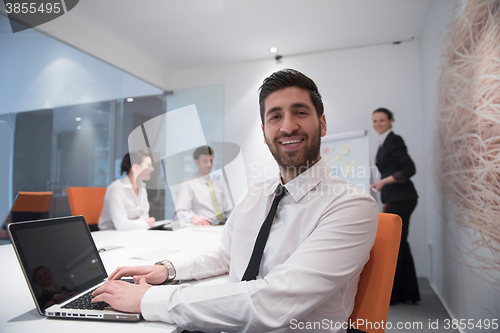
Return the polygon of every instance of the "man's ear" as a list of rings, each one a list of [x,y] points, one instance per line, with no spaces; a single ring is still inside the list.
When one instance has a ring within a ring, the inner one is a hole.
[[[199,169],[199,160],[195,159],[194,160],[195,164]]]
[[[322,115],[319,120],[320,120],[321,133],[321,137],[324,137],[326,135],[327,131],[326,119],[325,114],[322,114]]]
[[[263,124],[261,124],[261,128],[263,133],[264,140],[263,141],[267,146],[266,138],[265,137],[264,128]]]

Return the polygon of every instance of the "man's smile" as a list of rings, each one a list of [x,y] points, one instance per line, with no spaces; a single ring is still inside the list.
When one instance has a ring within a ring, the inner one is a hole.
[[[285,150],[292,150],[297,148],[301,145],[304,140],[303,138],[284,138],[278,141],[281,147]]]

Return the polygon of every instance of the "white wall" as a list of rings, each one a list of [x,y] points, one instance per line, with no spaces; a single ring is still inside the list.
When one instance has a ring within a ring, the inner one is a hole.
[[[459,319],[473,319],[476,324],[479,320],[499,318],[500,308],[500,292],[482,278],[478,272],[473,272],[467,267],[467,263],[472,264],[471,259],[461,253],[463,249],[472,247],[472,237],[458,228],[453,220],[453,216],[446,201],[438,191],[434,170],[436,163],[434,159],[436,119],[436,109],[438,97],[437,90],[437,82],[442,52],[446,46],[447,27],[450,22],[459,15],[466,1],[449,0],[431,1],[422,33],[421,40],[422,85],[424,124],[424,154],[430,157],[425,165],[425,183],[427,192],[425,193],[427,230],[429,249],[429,279],[433,288],[439,296],[453,317]],[[484,328],[462,330],[466,332],[484,332]],[[497,279],[500,279],[500,271],[496,271]]]
[[[53,20],[31,29],[33,31],[37,30],[76,49],[85,50],[85,53],[97,58],[106,63],[111,64],[126,71],[134,77],[142,78],[149,83],[158,87],[169,87],[169,71],[154,60],[139,47],[135,45],[130,45],[122,41],[119,37],[99,28],[98,26],[87,21],[77,14],[78,9],[69,12]],[[98,8],[94,3],[81,1],[78,6],[88,6],[94,10]],[[121,6],[117,6],[114,12],[117,16],[124,10]],[[147,5],[155,6],[153,1]],[[135,12],[136,16],[141,11],[139,10]],[[74,29],[67,29],[70,25]],[[112,21],[112,15],[108,18]],[[158,40],[159,44],[164,41]]]
[[[429,280],[438,290],[443,291],[443,259],[442,240],[444,236],[443,231],[442,201],[436,187],[433,156],[434,150],[436,123],[437,89],[437,82],[439,74],[440,57],[445,47],[442,43],[446,35],[446,26],[453,16],[452,10],[457,1],[454,0],[437,1],[432,2],[428,10],[421,38],[422,87],[424,123],[424,149],[425,155],[430,157],[425,165],[426,201],[426,216],[428,237],[429,255],[428,262],[430,275]]]
[[[417,174],[413,179],[421,199],[412,219],[409,239],[416,264],[417,274],[421,276],[428,276],[426,236],[425,227],[425,165],[426,159],[423,148],[423,121],[422,117],[419,45],[417,40],[396,45],[382,45],[311,54],[284,58],[278,63],[270,56],[269,60],[226,65],[192,70],[180,71],[172,73],[173,90],[182,88],[215,84],[225,84],[225,141],[237,143],[241,148],[247,169],[247,175],[250,181],[272,176],[276,171],[276,164],[263,141],[259,114],[258,95],[257,91],[265,77],[280,69],[289,67],[302,71],[316,82],[323,97],[328,130],[328,134],[339,133],[363,129],[370,130],[371,148],[371,159],[373,163],[377,145],[376,135],[371,126],[371,112],[378,107],[386,107],[395,112],[394,131],[402,135],[417,166]],[[260,170],[267,170],[264,175]]]

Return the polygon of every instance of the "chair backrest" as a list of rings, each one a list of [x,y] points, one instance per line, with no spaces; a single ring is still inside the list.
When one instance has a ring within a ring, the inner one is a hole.
[[[356,322],[360,323],[364,320],[365,325],[355,327],[359,330],[369,333],[376,333],[385,332],[380,324],[387,321],[388,314],[393,283],[401,237],[402,221],[399,215],[383,213],[379,213],[379,219],[378,228],[374,244],[370,253],[370,258],[361,273],[353,311],[350,318],[352,322]]]
[[[11,210],[11,222],[17,222],[42,219],[48,218],[51,205],[52,201],[53,193],[49,191],[45,192],[27,192],[19,191],[13,206]]]
[[[104,202],[104,198],[106,191],[106,187],[70,187],[66,189],[70,208],[72,215],[83,215],[91,231],[99,230],[97,226]]]

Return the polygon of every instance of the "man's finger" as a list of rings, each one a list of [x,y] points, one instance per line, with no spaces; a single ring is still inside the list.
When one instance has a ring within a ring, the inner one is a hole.
[[[127,284],[128,283],[123,281],[117,280],[119,281],[114,280],[112,281],[108,281],[106,282],[95,290],[94,291],[92,294],[92,296],[96,296],[100,294],[106,293],[110,293],[112,294],[114,290],[116,290],[117,283],[118,284],[123,283]]]
[[[100,294],[102,294],[104,285],[101,286],[97,288],[97,289],[93,291],[91,295],[95,297],[96,296]]]
[[[91,302],[94,303],[99,302],[104,300],[101,300],[105,297],[101,296],[104,294],[99,294],[101,295],[96,296],[91,299]]]
[[[114,295],[106,293],[104,293],[94,297],[91,301],[92,303],[103,302],[107,303],[108,304],[112,307],[114,307],[115,303],[117,300],[117,299]]]
[[[108,278],[108,280],[115,280],[119,279],[124,276],[124,270],[126,270],[126,267],[119,267],[115,269]]]
[[[111,305],[112,301],[112,295],[110,294],[104,293],[94,297],[91,301],[92,303],[101,302],[105,302]]]
[[[146,278],[142,275],[134,275],[133,277],[133,281],[136,283],[140,283],[140,280],[144,278],[144,279]]]
[[[120,267],[117,268],[109,275],[108,280],[114,279],[112,278],[117,274],[120,269]]]
[[[105,282],[104,284],[100,286],[95,290],[92,292],[92,296],[94,296],[94,297],[104,293],[109,292],[108,283],[109,282]]]
[[[133,270],[129,267],[121,267],[115,271],[108,279],[109,280],[119,280],[123,277],[128,277],[132,276],[133,272]]]

